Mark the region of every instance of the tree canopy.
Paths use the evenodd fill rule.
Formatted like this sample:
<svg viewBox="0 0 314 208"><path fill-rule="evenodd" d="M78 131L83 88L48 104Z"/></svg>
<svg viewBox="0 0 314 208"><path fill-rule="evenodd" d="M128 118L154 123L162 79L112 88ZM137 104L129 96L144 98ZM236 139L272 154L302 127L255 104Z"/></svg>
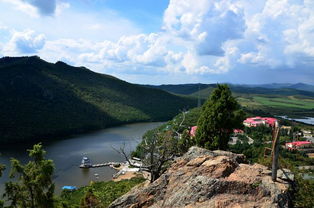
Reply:
<svg viewBox="0 0 314 208"><path fill-rule="evenodd" d="M241 128L244 117L244 112L240 108L240 106L236 100L233 96L228 86L224 84L225 85L217 85L217 87L212 93L208 100L204 103L200 117L198 121L198 126L196 134L196 139L197 145L213 150L214 149L219 149L223 150L227 149L229 139L232 132L234 128Z"/></svg>
<svg viewBox="0 0 314 208"><path fill-rule="evenodd" d="M41 144L35 144L31 150L28 150L29 156L33 159L23 166L18 159L11 159L11 168L10 177L15 179L14 180L6 183L5 186L5 193L4 195L10 205L9 207L30 208L52 208L53 206L54 183L52 181L52 177L54 169L54 165L52 160L48 160L44 157L46 153L43 149Z"/></svg>

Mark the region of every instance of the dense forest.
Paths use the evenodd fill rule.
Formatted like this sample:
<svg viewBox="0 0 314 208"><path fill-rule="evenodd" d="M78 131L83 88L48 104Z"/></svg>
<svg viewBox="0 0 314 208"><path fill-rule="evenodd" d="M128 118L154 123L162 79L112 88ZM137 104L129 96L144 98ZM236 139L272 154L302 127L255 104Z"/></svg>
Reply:
<svg viewBox="0 0 314 208"><path fill-rule="evenodd" d="M84 67L73 67L61 62L54 63L49 63L36 56L31 57L5 57L0 59L0 107L1 111L0 122L0 143L15 142L26 142L32 140L40 140L64 136L131 122L148 121L160 121L169 119L178 113L182 109L195 106L197 102L195 98L189 98L182 96L177 96L161 90L149 88L123 81L111 76L93 72Z"/></svg>

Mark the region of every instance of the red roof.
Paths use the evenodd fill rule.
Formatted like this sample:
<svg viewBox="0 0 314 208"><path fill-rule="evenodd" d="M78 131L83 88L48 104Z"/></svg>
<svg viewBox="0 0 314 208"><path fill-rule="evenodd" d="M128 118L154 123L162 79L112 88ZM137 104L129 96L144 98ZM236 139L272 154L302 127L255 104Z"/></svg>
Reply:
<svg viewBox="0 0 314 208"><path fill-rule="evenodd" d="M311 142L307 141L296 141L294 142L286 143L286 145L299 146L313 144Z"/></svg>
<svg viewBox="0 0 314 208"><path fill-rule="evenodd" d="M190 133L189 131L190 136L194 137L196 134L197 126L195 126L191 127Z"/></svg>
<svg viewBox="0 0 314 208"><path fill-rule="evenodd" d="M248 119L244 120L244 123L248 123L252 125L267 124L271 126L274 126L277 120L276 118L266 117L262 117L256 116L258 117L254 117L246 118Z"/></svg>
<svg viewBox="0 0 314 208"><path fill-rule="evenodd" d="M233 133L239 133L240 134L244 133L244 131L240 129L233 129Z"/></svg>

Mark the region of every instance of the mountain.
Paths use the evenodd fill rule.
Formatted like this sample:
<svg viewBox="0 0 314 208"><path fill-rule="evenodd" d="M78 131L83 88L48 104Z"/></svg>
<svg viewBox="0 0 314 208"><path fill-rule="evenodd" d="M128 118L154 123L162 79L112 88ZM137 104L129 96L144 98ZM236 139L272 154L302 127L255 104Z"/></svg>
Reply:
<svg viewBox="0 0 314 208"><path fill-rule="evenodd" d="M301 83L296 83L298 84L293 84L287 87L290 88L301 90L314 92L314 86L312 85Z"/></svg>
<svg viewBox="0 0 314 208"><path fill-rule="evenodd" d="M300 84L280 84L258 85L243 85L229 84L231 91L235 94L248 94L269 95L277 95L292 96L296 95L301 96L307 96L314 97L314 90L311 92L311 85L299 83ZM174 94L198 96L200 93L200 97L207 98L212 90L218 85L216 84L180 84L176 85L145 85L148 87L154 88L161 89ZM309 90L301 90L306 87Z"/></svg>
<svg viewBox="0 0 314 208"><path fill-rule="evenodd" d="M93 72L84 67L76 67L70 66L62 62L53 63L49 63L35 56L31 57L5 57L0 59L0 93L1 97L0 102L0 142L26 142L64 136L131 122L148 121L160 121L169 119L176 115L180 109L192 107L197 104L195 99L174 95L158 89L154 89L126 82L111 76Z"/></svg>
<svg viewBox="0 0 314 208"><path fill-rule="evenodd" d="M287 83L270 83L272 84L268 84L252 85L239 85L237 86L247 87L251 87L255 88L256 87L272 89L289 88L298 90L314 92L314 85L307 84L303 83L297 83L293 84Z"/></svg>
<svg viewBox="0 0 314 208"><path fill-rule="evenodd" d="M311 85L300 83L296 84L280 84L258 85L242 85L228 84L233 94L245 110L251 114L268 116L273 115L279 115L302 118L305 117L314 117L314 91L311 91ZM216 86L216 84L180 84L178 85L171 85L149 86L151 87L165 90L171 93L177 94L188 95L196 98L200 97L201 102L208 98L212 91ZM308 90L301 90L306 88Z"/></svg>
<svg viewBox="0 0 314 208"><path fill-rule="evenodd" d="M170 85L144 85L144 86L158 89L162 89L162 90L176 94L189 95L199 91L207 88L210 86L217 86L214 84L180 84L174 85L168 84Z"/></svg>

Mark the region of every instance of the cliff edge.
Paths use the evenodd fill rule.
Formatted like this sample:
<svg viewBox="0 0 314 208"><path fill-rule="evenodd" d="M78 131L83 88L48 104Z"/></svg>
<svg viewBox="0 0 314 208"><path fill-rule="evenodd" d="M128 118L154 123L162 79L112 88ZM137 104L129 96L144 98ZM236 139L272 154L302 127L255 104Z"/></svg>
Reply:
<svg viewBox="0 0 314 208"><path fill-rule="evenodd" d="M276 207L289 207L289 184L283 180L279 178L277 182L272 182L271 177L271 171L264 166L259 164L250 165L245 163L245 159L244 155L223 151L211 151L196 147L191 147L189 151L183 156L177 159L165 173L157 180L153 183L146 186L138 187L133 189L125 195L114 201L109 207L114 208L144 208L148 207L152 208L181 207L189 208L196 207L202 208L213 207L218 208L233 207L259 207L263 208Z"/></svg>

